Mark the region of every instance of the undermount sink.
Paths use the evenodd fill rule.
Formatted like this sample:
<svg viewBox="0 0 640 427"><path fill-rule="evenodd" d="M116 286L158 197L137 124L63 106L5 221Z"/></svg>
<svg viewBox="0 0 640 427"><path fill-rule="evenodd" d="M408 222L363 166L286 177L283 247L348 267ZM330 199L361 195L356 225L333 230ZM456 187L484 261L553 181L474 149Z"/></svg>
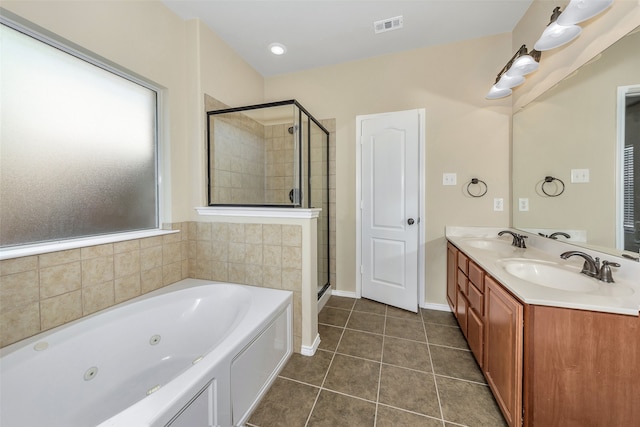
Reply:
<svg viewBox="0 0 640 427"><path fill-rule="evenodd" d="M509 242L495 239L470 238L462 241L467 245L477 249L480 249L498 252L514 249Z"/></svg>
<svg viewBox="0 0 640 427"><path fill-rule="evenodd" d="M551 262L522 259L509 259L497 261L499 265L508 273L523 280L542 286L566 291L581 292L595 292L601 287L597 280L582 274L577 270L573 271L567 268Z"/></svg>

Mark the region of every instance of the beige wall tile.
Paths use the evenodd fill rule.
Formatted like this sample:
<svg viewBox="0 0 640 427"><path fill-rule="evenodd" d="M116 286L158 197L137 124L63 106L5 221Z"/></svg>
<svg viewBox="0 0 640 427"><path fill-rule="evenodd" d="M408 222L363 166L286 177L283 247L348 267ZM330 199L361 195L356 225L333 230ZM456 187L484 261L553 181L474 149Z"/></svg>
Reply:
<svg viewBox="0 0 640 427"><path fill-rule="evenodd" d="M212 255L211 259L218 261L228 262L228 244L225 240L224 242L220 241L214 241L212 247Z"/></svg>
<svg viewBox="0 0 640 427"><path fill-rule="evenodd" d="M265 287L279 289L282 287L282 271L280 267L268 266L263 266L263 286Z"/></svg>
<svg viewBox="0 0 640 427"><path fill-rule="evenodd" d="M194 240L187 242L187 258L190 259L196 259L197 255L197 242Z"/></svg>
<svg viewBox="0 0 640 427"><path fill-rule="evenodd" d="M135 239L133 240L123 241L114 243L113 246L114 254L136 251L140 249L140 239Z"/></svg>
<svg viewBox="0 0 640 427"><path fill-rule="evenodd" d="M230 242L228 246L228 261L231 263L245 263L245 243L240 243Z"/></svg>
<svg viewBox="0 0 640 427"><path fill-rule="evenodd" d="M227 223L212 223L212 240L216 241L220 241L227 242L229 239L229 228Z"/></svg>
<svg viewBox="0 0 640 427"><path fill-rule="evenodd" d="M182 272L182 263L183 262L179 261L174 263L163 265L162 269L163 273L162 286L166 286L181 280Z"/></svg>
<svg viewBox="0 0 640 427"><path fill-rule="evenodd" d="M245 224L228 223L229 231L229 236L228 238L229 242L240 243L245 243Z"/></svg>
<svg viewBox="0 0 640 427"><path fill-rule="evenodd" d="M6 311L3 310L0 314L0 347L5 346L34 335L40 332L40 306L39 302L35 302Z"/></svg>
<svg viewBox="0 0 640 427"><path fill-rule="evenodd" d="M154 246L150 247L141 249L140 254L141 271L144 271L156 268L162 266L162 246Z"/></svg>
<svg viewBox="0 0 640 427"><path fill-rule="evenodd" d="M301 270L297 269L282 269L282 289L290 290L295 291L301 291L302 285L302 274Z"/></svg>
<svg viewBox="0 0 640 427"><path fill-rule="evenodd" d="M277 224L263 224L263 244L268 245L282 245L282 226Z"/></svg>
<svg viewBox="0 0 640 427"><path fill-rule="evenodd" d="M207 259L197 259L195 269L195 278L209 280L213 280L212 268L212 264L211 260Z"/></svg>
<svg viewBox="0 0 640 427"><path fill-rule="evenodd" d="M46 330L82 317L82 291L78 290L69 293L46 299L40 301L41 330Z"/></svg>
<svg viewBox="0 0 640 427"><path fill-rule="evenodd" d="M82 286L85 287L109 281L114 279L114 260L113 256L107 256L105 257L91 258L82 261Z"/></svg>
<svg viewBox="0 0 640 427"><path fill-rule="evenodd" d="M42 268L55 265L64 264L81 260L81 249L74 249L70 250L55 252L44 254L38 256L39 260L39 267Z"/></svg>
<svg viewBox="0 0 640 427"><path fill-rule="evenodd" d="M133 298L139 296L141 293L141 275L138 273L118 278L114 282L114 296L116 304Z"/></svg>
<svg viewBox="0 0 640 427"><path fill-rule="evenodd" d="M258 265L263 265L263 246L260 244L246 244L245 251L245 264Z"/></svg>
<svg viewBox="0 0 640 427"><path fill-rule="evenodd" d="M268 266L276 266L280 267L282 264L282 246L264 245L263 248L263 265Z"/></svg>
<svg viewBox="0 0 640 427"><path fill-rule="evenodd" d="M246 265L245 274L246 274L245 279L245 284L255 286L262 286L263 282L263 267L260 265Z"/></svg>
<svg viewBox="0 0 640 427"><path fill-rule="evenodd" d="M86 287L84 287L82 291L83 307L83 315L87 315L98 311L107 307L113 306L115 304L114 281L113 280Z"/></svg>
<svg viewBox="0 0 640 427"><path fill-rule="evenodd" d="M302 227L297 225L282 225L282 246L293 246L300 247L302 243Z"/></svg>
<svg viewBox="0 0 640 427"><path fill-rule="evenodd" d="M182 239L181 233L170 233L172 234L167 234L162 236L162 239L163 245L180 242Z"/></svg>
<svg viewBox="0 0 640 427"><path fill-rule="evenodd" d="M282 246L282 267L290 269L301 269L302 259L301 248L297 247L287 246Z"/></svg>
<svg viewBox="0 0 640 427"><path fill-rule="evenodd" d="M229 272L228 275L228 281L232 283L245 283L245 265L241 264L231 263L231 261L228 265Z"/></svg>
<svg viewBox="0 0 640 427"><path fill-rule="evenodd" d="M140 247L141 249L159 246L163 245L162 244L162 236L153 236L155 237L151 237L145 238L140 240Z"/></svg>
<svg viewBox="0 0 640 427"><path fill-rule="evenodd" d="M187 239L190 240L196 240L197 238L197 223L195 222L188 222L188 228Z"/></svg>
<svg viewBox="0 0 640 427"><path fill-rule="evenodd" d="M114 256L114 270L115 278L118 278L131 275L137 273L141 272L140 259L140 251L132 251L134 252L119 253Z"/></svg>
<svg viewBox="0 0 640 427"><path fill-rule="evenodd" d="M105 245L100 245L81 248L81 257L83 260L92 258L103 257L113 255L114 251L113 244L103 244Z"/></svg>
<svg viewBox="0 0 640 427"><path fill-rule="evenodd" d="M0 300L2 311L11 309L15 307L25 305L39 300L39 280L37 271L29 271L5 276L0 276Z"/></svg>
<svg viewBox="0 0 640 427"><path fill-rule="evenodd" d="M262 228L263 228L262 224L245 224L245 243L256 244L262 244L262 233L263 235Z"/></svg>
<svg viewBox="0 0 640 427"><path fill-rule="evenodd" d="M48 298L80 289L82 284L81 263L80 261L67 264L59 265L40 269L40 299Z"/></svg>
<svg viewBox="0 0 640 427"><path fill-rule="evenodd" d="M38 256L29 256L27 257L22 257L13 259L5 260L0 261L0 276L24 272L38 269Z"/></svg>
<svg viewBox="0 0 640 427"><path fill-rule="evenodd" d="M199 240L203 240L208 241L212 240L212 224L210 223L197 222L196 225L196 239Z"/></svg>
<svg viewBox="0 0 640 427"><path fill-rule="evenodd" d="M162 281L163 277L162 266L146 270L141 271L141 293L146 293L162 287Z"/></svg>
<svg viewBox="0 0 640 427"><path fill-rule="evenodd" d="M228 269L228 263L219 261L212 261L211 263L212 275L211 279L216 281L225 282L229 282Z"/></svg>
<svg viewBox="0 0 640 427"><path fill-rule="evenodd" d="M208 260L214 258L213 249L213 245L212 241L199 240L195 242L196 246L196 258L199 260Z"/></svg>
<svg viewBox="0 0 640 427"><path fill-rule="evenodd" d="M175 241L177 242L167 243L163 245L163 264L171 264L176 262L180 262L182 260L181 241Z"/></svg>

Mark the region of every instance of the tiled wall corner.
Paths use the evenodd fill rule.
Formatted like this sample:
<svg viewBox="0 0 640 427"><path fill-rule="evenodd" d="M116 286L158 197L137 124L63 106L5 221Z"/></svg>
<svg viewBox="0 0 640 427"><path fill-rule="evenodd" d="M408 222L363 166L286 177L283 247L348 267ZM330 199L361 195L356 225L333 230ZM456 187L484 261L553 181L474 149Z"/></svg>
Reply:
<svg viewBox="0 0 640 427"><path fill-rule="evenodd" d="M195 227L195 240L194 251L190 251L189 265L193 266L192 277L200 279L212 280L294 291L294 299L298 299L297 309L294 306L294 323L300 325L294 326L296 349L300 350L302 316L300 303L302 279L302 227L298 225L231 223L198 223Z"/></svg>
<svg viewBox="0 0 640 427"><path fill-rule="evenodd" d="M132 240L0 261L0 348L38 333L72 321L127 300L189 277L189 235L193 227L191 223L177 223L168 226L181 232L168 235Z"/></svg>

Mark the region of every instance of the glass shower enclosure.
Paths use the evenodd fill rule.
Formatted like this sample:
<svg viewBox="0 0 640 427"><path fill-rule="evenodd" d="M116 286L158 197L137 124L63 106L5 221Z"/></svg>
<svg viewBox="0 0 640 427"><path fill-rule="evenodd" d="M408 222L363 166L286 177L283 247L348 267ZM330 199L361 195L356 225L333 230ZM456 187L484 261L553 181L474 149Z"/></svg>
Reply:
<svg viewBox="0 0 640 427"><path fill-rule="evenodd" d="M256 105L207 111L208 206L230 206L290 208L321 208L318 224L318 298L330 287L329 200L329 131L302 106L295 99Z"/></svg>

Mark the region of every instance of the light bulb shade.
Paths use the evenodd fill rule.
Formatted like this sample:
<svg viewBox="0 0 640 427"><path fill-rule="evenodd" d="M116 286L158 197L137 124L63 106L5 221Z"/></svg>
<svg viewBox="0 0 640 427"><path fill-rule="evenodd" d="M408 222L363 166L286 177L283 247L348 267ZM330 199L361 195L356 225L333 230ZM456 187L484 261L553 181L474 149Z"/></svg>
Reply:
<svg viewBox="0 0 640 427"><path fill-rule="evenodd" d="M512 94L512 90L510 88L504 89L500 89L495 86L497 85L493 85L485 98L490 100L502 98L508 96Z"/></svg>
<svg viewBox="0 0 640 427"><path fill-rule="evenodd" d="M567 26L576 24L592 18L605 10L613 3L613 0L571 0L569 4L557 19L556 22L560 25Z"/></svg>
<svg viewBox="0 0 640 427"><path fill-rule="evenodd" d="M580 35L582 28L576 25L563 26L558 24L557 22L553 22L545 29L540 38L534 45L534 49L540 51L545 51L559 47L573 40Z"/></svg>
<svg viewBox="0 0 640 427"><path fill-rule="evenodd" d="M520 75L512 76L507 76L506 73L501 76L499 80L494 86L498 89L510 89L517 86L521 84L525 81L524 77Z"/></svg>
<svg viewBox="0 0 640 427"><path fill-rule="evenodd" d="M527 54L528 55L523 55L517 58L507 72L505 73L508 77L523 76L532 72L539 68L539 64L532 56Z"/></svg>

